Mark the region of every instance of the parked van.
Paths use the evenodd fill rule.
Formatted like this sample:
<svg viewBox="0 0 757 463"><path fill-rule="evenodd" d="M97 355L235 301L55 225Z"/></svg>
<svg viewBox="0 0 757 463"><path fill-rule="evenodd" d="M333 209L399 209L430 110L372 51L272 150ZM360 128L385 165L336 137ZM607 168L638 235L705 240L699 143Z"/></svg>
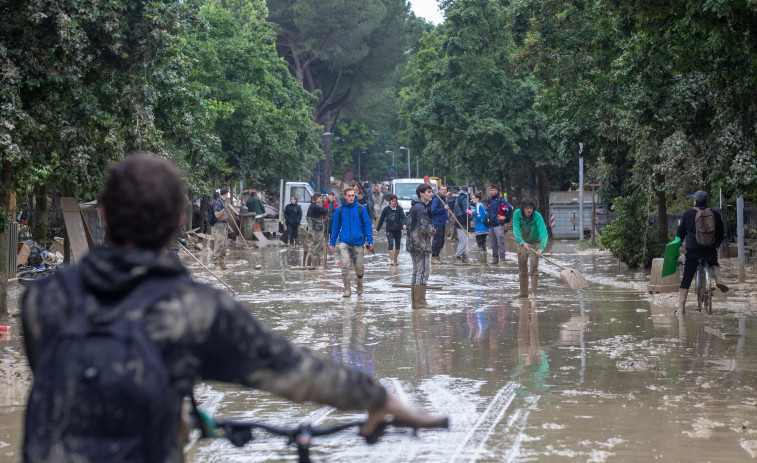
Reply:
<svg viewBox="0 0 757 463"><path fill-rule="evenodd" d="M412 200L417 198L416 189L418 185L424 183L424 181L421 177L417 179L396 179L392 181L391 188L391 192L398 197L398 204L402 207L406 214L409 212ZM433 179L429 181L436 190L438 184L436 180Z"/></svg>

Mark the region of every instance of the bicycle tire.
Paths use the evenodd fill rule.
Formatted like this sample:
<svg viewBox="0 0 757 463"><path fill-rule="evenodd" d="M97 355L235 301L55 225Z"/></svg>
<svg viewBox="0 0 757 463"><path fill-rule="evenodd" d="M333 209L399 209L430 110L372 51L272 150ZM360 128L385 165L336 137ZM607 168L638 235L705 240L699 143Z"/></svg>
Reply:
<svg viewBox="0 0 757 463"><path fill-rule="evenodd" d="M704 266L704 302L707 315L712 315L712 305L713 293L714 293L712 285L711 272L709 266Z"/></svg>

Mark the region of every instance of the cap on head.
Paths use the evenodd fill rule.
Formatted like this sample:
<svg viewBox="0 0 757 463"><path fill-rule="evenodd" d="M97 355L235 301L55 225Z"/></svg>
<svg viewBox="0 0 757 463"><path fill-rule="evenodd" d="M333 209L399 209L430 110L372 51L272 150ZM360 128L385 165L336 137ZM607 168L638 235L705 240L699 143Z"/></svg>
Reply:
<svg viewBox="0 0 757 463"><path fill-rule="evenodd" d="M222 187L220 190L220 195L222 196L227 194L228 192L228 188L226 187Z"/></svg>
<svg viewBox="0 0 757 463"><path fill-rule="evenodd" d="M706 192L701 190L698 190L697 192L690 196L693 197L697 202L706 201L707 201L708 197Z"/></svg>

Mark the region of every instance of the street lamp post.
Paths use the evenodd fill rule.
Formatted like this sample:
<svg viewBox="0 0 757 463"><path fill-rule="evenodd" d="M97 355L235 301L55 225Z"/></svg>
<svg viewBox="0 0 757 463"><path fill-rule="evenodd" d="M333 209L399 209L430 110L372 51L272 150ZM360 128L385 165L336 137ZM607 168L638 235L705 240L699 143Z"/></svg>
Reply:
<svg viewBox="0 0 757 463"><path fill-rule="evenodd" d="M407 150L407 178L410 178L411 173L410 168L410 149L403 146L402 146L398 148L401 150Z"/></svg>

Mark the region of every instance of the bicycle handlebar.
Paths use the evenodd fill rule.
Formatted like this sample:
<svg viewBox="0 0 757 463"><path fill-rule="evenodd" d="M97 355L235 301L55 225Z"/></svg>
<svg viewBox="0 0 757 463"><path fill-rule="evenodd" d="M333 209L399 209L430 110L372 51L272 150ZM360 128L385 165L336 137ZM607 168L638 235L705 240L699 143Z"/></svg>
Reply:
<svg viewBox="0 0 757 463"><path fill-rule="evenodd" d="M366 421L355 421L336 425L316 427L306 424L300 424L292 428L286 428L274 426L263 423L228 420L215 420L215 428L223 430L226 438L235 446L242 447L253 439L252 431L257 428L279 436L287 437L290 443L299 442L299 438L305 437L308 442L309 438L333 434L352 427L362 427ZM447 429L449 425L449 417L444 417L437 422L427 425L420 426L396 420L379 422L373 433L364 437L368 444L375 444L384 433L387 427L410 428L416 433L419 428L438 428Z"/></svg>

